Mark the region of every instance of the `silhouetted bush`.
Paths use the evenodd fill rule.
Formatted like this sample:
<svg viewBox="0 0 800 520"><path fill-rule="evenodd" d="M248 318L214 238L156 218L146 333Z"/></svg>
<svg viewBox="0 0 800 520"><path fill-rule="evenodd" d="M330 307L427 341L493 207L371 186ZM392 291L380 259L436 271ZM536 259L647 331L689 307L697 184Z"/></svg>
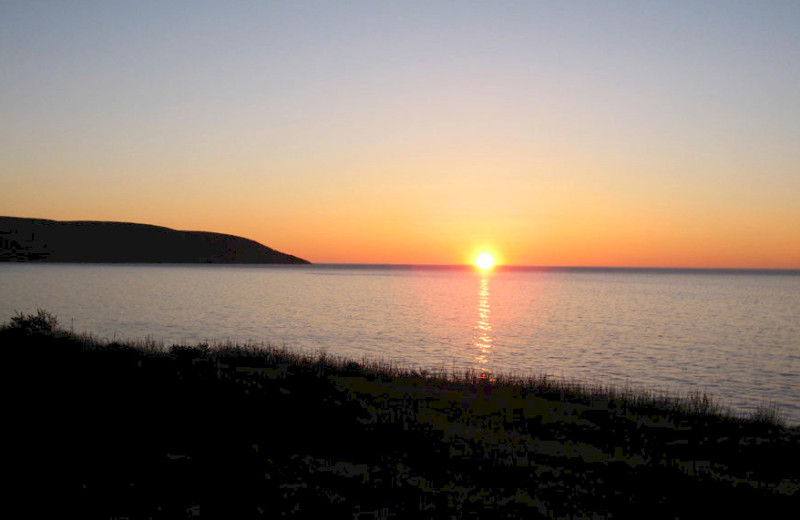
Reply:
<svg viewBox="0 0 800 520"><path fill-rule="evenodd" d="M8 328L12 330L21 332L27 335L41 334L48 335L54 334L57 330L58 322L56 317L43 309L37 309L37 313L25 315L21 311L11 318Z"/></svg>

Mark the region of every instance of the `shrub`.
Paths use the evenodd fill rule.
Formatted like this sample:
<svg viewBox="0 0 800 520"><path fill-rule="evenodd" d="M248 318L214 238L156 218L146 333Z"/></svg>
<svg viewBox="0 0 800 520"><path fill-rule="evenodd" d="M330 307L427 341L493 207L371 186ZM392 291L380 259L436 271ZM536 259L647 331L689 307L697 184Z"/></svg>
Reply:
<svg viewBox="0 0 800 520"><path fill-rule="evenodd" d="M21 332L27 335L51 335L56 332L58 323L57 318L45 310L37 309L37 314L30 314L26 315L19 311L17 315L12 317L8 327L9 329Z"/></svg>
<svg viewBox="0 0 800 520"><path fill-rule="evenodd" d="M756 423L786 427L787 421L782 410L779 405L772 403L774 404L763 404L758 406L753 410L751 411L749 416L750 420Z"/></svg>

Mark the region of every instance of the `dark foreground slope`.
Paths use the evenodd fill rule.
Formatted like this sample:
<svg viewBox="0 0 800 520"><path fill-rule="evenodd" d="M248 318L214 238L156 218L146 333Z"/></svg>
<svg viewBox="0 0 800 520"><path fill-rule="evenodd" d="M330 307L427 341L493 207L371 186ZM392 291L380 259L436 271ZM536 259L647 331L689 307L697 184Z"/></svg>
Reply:
<svg viewBox="0 0 800 520"><path fill-rule="evenodd" d="M277 349L177 347L164 351L116 344L107 345L67 335L0 329L0 342L7 375L15 375L4 418L7 431L22 432L23 442L8 444L6 453L20 457L31 474L30 491L42 500L24 502L32 517L44 517L44 509L55 508L59 517L100 518L414 518L776 518L797 507L800 488L800 438L797 431L766 421L734 419L707 413L632 406L630 401L575 395L545 384L501 385L467 377L447 379L390 367L301 356ZM3 507L12 507L17 498L10 495ZM5 472L18 476L12 464Z"/></svg>
<svg viewBox="0 0 800 520"><path fill-rule="evenodd" d="M194 231L179 231L163 227L142 224L111 222L79 221L63 221L9 217L0 217L0 261L96 262L197 263L308 263L307 261L272 249L252 240L236 236L218 233Z"/></svg>

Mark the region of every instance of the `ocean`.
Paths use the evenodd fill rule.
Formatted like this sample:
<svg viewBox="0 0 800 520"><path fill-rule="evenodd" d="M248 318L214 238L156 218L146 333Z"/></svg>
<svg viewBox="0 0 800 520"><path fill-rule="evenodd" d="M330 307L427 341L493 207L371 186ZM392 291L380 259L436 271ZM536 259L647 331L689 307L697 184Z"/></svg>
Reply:
<svg viewBox="0 0 800 520"><path fill-rule="evenodd" d="M708 392L718 402L743 413L759 405L778 404L790 424L800 424L800 271L777 271L592 268L498 268L486 274L467 266L415 266L323 264L307 265L177 265L0 263L0 321L8 321L16 312L33 313L40 307L56 315L62 327L106 339L152 339L165 345L225 342L265 343L360 360L365 357L436 370L474 370L484 374L549 375L578 381L656 390L681 395L691 391Z"/></svg>

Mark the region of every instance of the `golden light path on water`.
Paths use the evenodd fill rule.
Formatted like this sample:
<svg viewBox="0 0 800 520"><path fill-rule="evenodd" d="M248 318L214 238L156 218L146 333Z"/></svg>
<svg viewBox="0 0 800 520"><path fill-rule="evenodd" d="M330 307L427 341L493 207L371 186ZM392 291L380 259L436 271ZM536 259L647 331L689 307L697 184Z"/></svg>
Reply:
<svg viewBox="0 0 800 520"><path fill-rule="evenodd" d="M480 377L489 379L490 371L486 367L492 348L493 339L492 334L491 315L490 294L489 273L482 273L480 280L478 292L478 317L474 329L474 345L477 349L477 353L475 359Z"/></svg>

